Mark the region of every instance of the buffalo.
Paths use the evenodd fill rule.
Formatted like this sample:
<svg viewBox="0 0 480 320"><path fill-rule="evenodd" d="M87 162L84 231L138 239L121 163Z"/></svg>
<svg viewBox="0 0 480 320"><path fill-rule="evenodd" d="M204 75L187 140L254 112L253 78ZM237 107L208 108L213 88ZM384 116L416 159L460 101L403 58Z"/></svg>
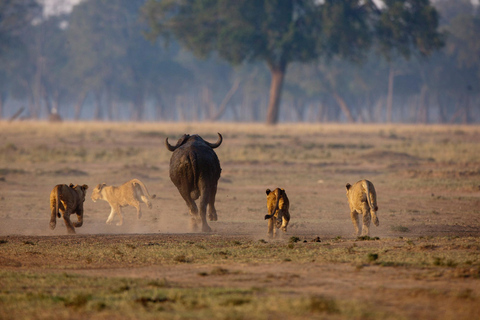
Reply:
<svg viewBox="0 0 480 320"><path fill-rule="evenodd" d="M173 152L170 162L170 178L185 201L190 211L192 227L194 231L198 230L198 225L201 220L203 232L212 232L206 220L207 204L208 206L208 217L210 221L217 221L217 213L214 205L217 190L217 186L221 173L221 169L219 160L213 149L219 147L223 140L222 135L218 132L218 141L214 143L210 143L206 141L198 135L191 135L185 134L180 138L175 146L170 145L167 136L165 143L168 150ZM200 212L195 202L200 197Z"/></svg>

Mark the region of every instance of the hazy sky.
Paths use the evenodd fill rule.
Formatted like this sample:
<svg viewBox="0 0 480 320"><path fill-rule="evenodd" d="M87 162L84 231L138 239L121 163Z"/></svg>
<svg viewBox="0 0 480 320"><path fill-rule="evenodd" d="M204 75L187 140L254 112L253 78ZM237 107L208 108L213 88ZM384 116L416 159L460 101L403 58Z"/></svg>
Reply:
<svg viewBox="0 0 480 320"><path fill-rule="evenodd" d="M44 15L47 16L54 15L62 13L67 13L71 10L74 5L82 1L83 0L39 0L37 1L44 4Z"/></svg>

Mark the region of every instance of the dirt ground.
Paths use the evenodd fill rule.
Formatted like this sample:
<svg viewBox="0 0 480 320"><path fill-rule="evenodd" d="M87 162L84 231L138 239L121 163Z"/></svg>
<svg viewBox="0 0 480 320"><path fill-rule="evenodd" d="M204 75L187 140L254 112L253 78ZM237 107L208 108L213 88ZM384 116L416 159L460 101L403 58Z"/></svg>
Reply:
<svg viewBox="0 0 480 320"><path fill-rule="evenodd" d="M441 265L416 263L391 266L352 260L330 262L323 256L308 262L277 258L272 260L238 261L234 258L187 263L147 262L138 265L108 260L86 264L84 257L48 255L39 248L36 255L27 250L0 250L0 269L21 272L60 272L107 277L165 279L179 287L272 288L287 296L319 295L371 305L383 311L387 318L426 319L475 319L480 313L480 152L480 127L358 127L353 129L340 126L318 128L312 125L270 128L255 126L172 124L110 124L106 130L99 125L62 124L50 129L47 124L34 123L25 128L20 125L2 123L0 131L0 240L19 249L27 243L41 244L46 247L62 244L79 245L104 243L106 247L129 242L139 246L150 244L237 242L253 245L261 241L286 247L293 236L298 238L297 246L314 246L312 240L317 238L334 250L369 250L373 252L395 252L406 257L423 252L441 257L456 253L459 260ZM167 135L173 142L183 133L199 133L213 142L217 131L224 133L224 142L217 150L222 167L216 204L219 217L218 222L208 222L214 232L207 234L190 232L188 210L168 176L169 154L162 144ZM104 224L111 209L105 201L94 203L90 200L91 190L100 182L117 185L136 177L146 184L150 192L157 195L150 210L142 204L143 218L137 221L134 208L124 208L125 225ZM363 178L373 181L377 190L380 227L371 226L371 236L380 238L375 241L356 241L345 195L345 185ZM66 228L60 219L55 230L48 229L50 191L57 183L89 184L85 206L85 222L75 235L66 235ZM265 188L284 187L290 199L292 218L287 235L270 240L266 235L267 223L262 219L266 213ZM220 267L229 272L207 276L199 276ZM63 136L72 127L73 134Z"/></svg>

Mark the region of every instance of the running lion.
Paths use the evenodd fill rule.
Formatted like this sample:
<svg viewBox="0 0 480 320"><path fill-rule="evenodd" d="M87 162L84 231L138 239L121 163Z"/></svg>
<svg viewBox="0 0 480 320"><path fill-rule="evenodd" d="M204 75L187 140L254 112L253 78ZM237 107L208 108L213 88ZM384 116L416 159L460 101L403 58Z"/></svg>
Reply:
<svg viewBox="0 0 480 320"><path fill-rule="evenodd" d="M289 200L284 189L277 188L272 191L269 189L266 190L267 200L267 209L269 214L265 216L265 220L269 220L268 223L268 229L267 233L269 237L276 236L276 229L282 229L283 233L287 231L287 227L290 220L289 207Z"/></svg>
<svg viewBox="0 0 480 320"><path fill-rule="evenodd" d="M68 234L75 234L75 228L81 227L83 224L83 213L84 215L83 205L86 195L86 190L88 189L88 185L77 185L69 184L71 185L60 184L55 186L51 192L50 197L51 218L50 219L50 229L55 229L56 225L56 217L60 218L62 213ZM71 214L76 214L78 221L73 223L71 222L70 217Z"/></svg>
<svg viewBox="0 0 480 320"><path fill-rule="evenodd" d="M351 219L354 225L355 231L357 236L360 236L359 223L359 214L363 216L362 221L363 219L362 234L364 236L369 236L369 228L372 218L375 225L379 227L379 221L376 212L378 209L376 197L376 192L373 183L367 180L360 180L352 186L348 182L346 185L346 193L350 209Z"/></svg>
<svg viewBox="0 0 480 320"><path fill-rule="evenodd" d="M115 214L118 214L120 221L115 225L120 226L123 224L123 216L120 208L131 205L137 209L137 218L140 219L142 215L140 206L140 202L144 202L150 210L152 205L149 199L154 199L157 195L150 195L144 183L137 179L133 179L125 183L119 187L113 186L108 186L104 183L97 185L95 189L92 192L91 200L95 203L98 199L103 200L108 202L111 208L111 212L106 221L107 224L111 224Z"/></svg>

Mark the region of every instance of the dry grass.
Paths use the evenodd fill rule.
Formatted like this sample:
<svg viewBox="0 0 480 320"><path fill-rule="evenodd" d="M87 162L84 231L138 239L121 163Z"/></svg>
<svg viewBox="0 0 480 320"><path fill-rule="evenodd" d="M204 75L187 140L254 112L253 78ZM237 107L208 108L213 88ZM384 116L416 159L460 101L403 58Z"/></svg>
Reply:
<svg viewBox="0 0 480 320"><path fill-rule="evenodd" d="M194 123L68 123L17 122L0 124L0 318L144 319L161 318L263 319L267 318L392 319L419 318L468 319L478 315L480 291L480 211L479 207L480 147L480 128L473 126L444 126L284 124L270 127L262 124ZM197 133L209 141L217 140L216 131L223 134L224 142L216 151L221 161L222 171L217 198L219 221L210 223L214 234L191 234L186 207L168 177L169 152L163 147L166 136L174 143L183 133ZM93 203L89 198L85 203L85 223L76 236L67 236L62 221L53 232L48 229L48 197L53 186L59 183L86 183L92 188L100 182L118 185L133 178L141 179L156 196L152 211L143 206L143 219L136 220L133 207L124 209L125 223L122 227L104 224L110 210L106 202ZM349 216L344 185L365 178L374 182L378 196L380 227L371 226L371 238L355 238ZM265 188L284 187L290 197L292 218L287 235L275 240L267 239ZM166 277L156 271L169 272Z"/></svg>
<svg viewBox="0 0 480 320"><path fill-rule="evenodd" d="M328 239L321 242L301 241L254 241L241 238L237 240L219 240L214 237L192 237L188 240L170 240L164 236L157 237L158 242L148 242L135 237L120 237L106 242L102 237L64 237L58 240L35 237L5 240L1 245L3 257L0 261L7 269L0 272L0 313L3 319L18 318L80 318L101 319L113 317L119 319L148 319L152 318L173 319L201 318L224 319L228 318L261 319L276 316L289 319L320 318L348 319L366 317L372 319L396 318L401 319L420 315L410 308L390 310L374 304L374 300L338 294L328 295L313 293L294 286L275 286L279 283L294 283L303 277L301 269L325 265L350 265L356 269L355 273L402 273L401 282L444 281L452 286L441 290L415 287L402 292L420 301L433 299L463 307L459 319L466 319L478 311L479 292L470 288L456 289L456 283L468 280L473 287L480 281L480 245L476 238L450 238L382 239L367 241ZM186 265L193 270L207 270L189 276L208 282L228 277L234 279L226 286L186 285L162 278L86 276L72 273L90 269L94 271L108 265L111 271L120 267L139 268L143 266L166 265ZM243 267L249 264L256 265L263 264L270 265L271 273L257 275ZM274 265L300 266L297 271L274 273ZM5 265L5 257L13 257L18 260L10 259L10 265ZM37 269L41 260L51 261ZM382 294L395 294L384 287ZM349 276L345 273L339 281L345 281ZM323 279L305 281L315 283ZM437 319L446 318L435 313ZM247 280L256 277L253 284ZM149 241L155 236L148 236Z"/></svg>

